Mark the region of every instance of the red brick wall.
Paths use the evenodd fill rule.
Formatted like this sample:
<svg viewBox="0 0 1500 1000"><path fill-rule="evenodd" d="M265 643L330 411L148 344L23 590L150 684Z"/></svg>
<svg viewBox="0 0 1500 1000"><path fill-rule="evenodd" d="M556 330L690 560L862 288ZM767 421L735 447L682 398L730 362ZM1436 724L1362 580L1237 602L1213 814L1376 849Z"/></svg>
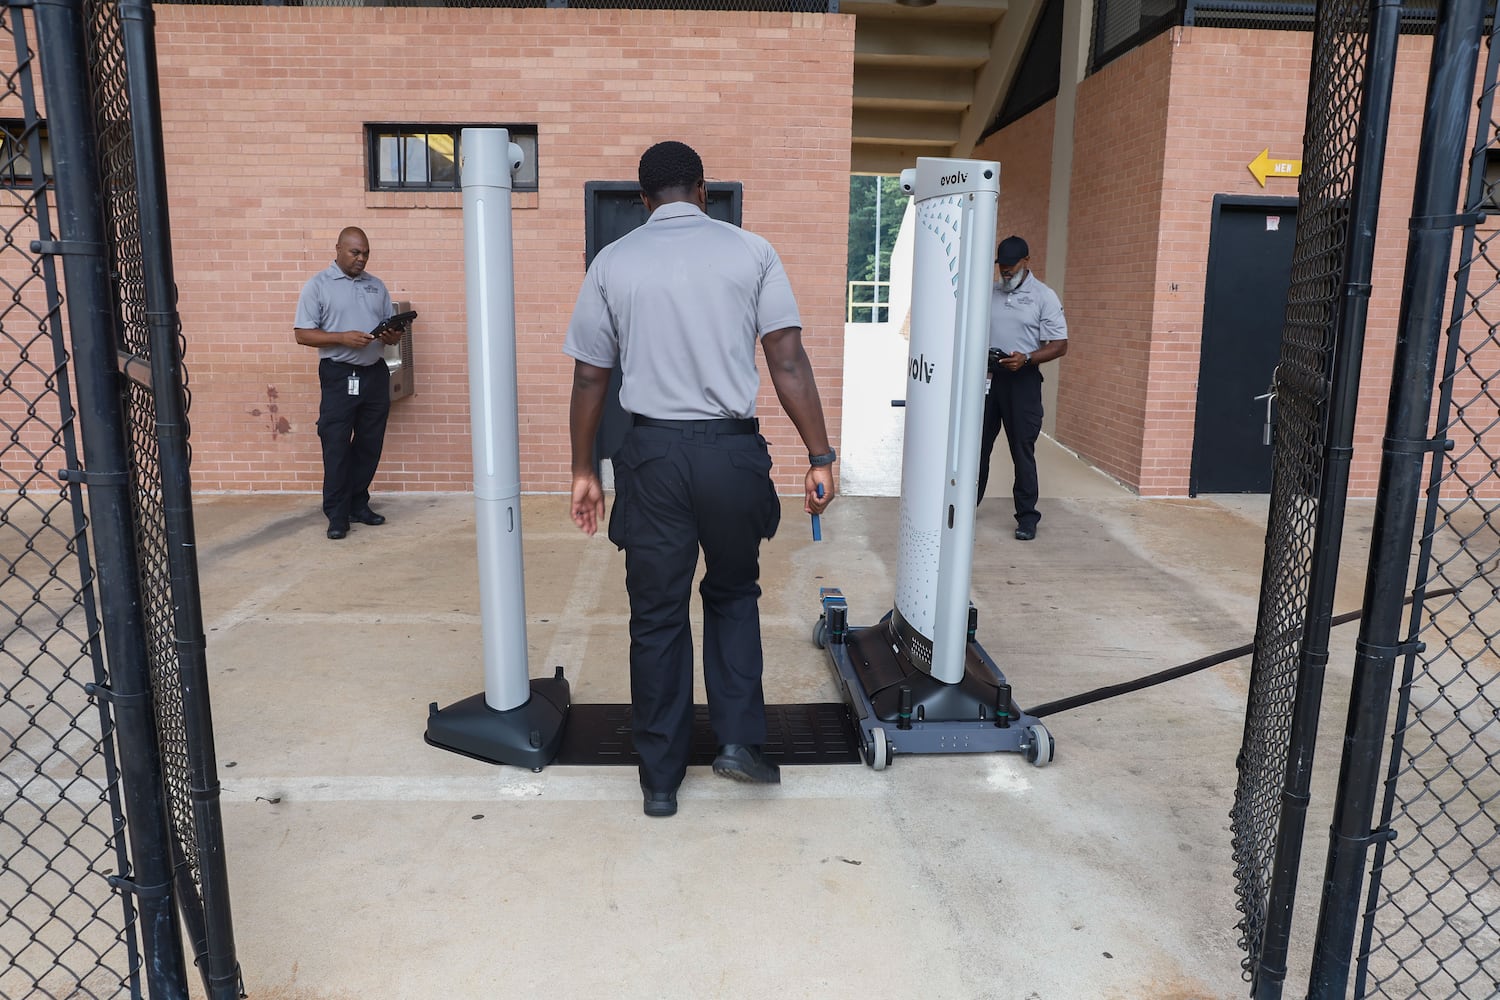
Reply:
<svg viewBox="0 0 1500 1000"><path fill-rule="evenodd" d="M1077 97L1067 273L1063 299L1069 326L1070 350L1060 375L1057 420L1057 438L1111 475L1138 486L1150 385L1167 132L1172 80L1168 36L1161 36L1119 59L1080 83Z"/></svg>
<svg viewBox="0 0 1500 1000"><path fill-rule="evenodd" d="M1216 194L1297 196L1295 182L1273 179L1262 189L1247 165L1264 148L1275 157L1300 159L1306 110L1311 34L1194 28L1161 35L1082 81L1078 96L1067 283L1063 298L1072 338L1059 389L1057 433L1062 442L1145 495L1184 495L1188 490L1213 198ZM1430 39L1403 35L1387 156L1350 491L1356 496L1372 496L1376 488L1398 309Z"/></svg>
<svg viewBox="0 0 1500 1000"><path fill-rule="evenodd" d="M191 386L194 487L201 490L316 490L321 482L314 351L294 344L291 319L302 282L330 262L338 229L359 224L372 242L370 270L418 310L415 351L417 396L396 403L376 490L465 490L471 486L461 196L367 193L363 125L374 122L537 123L541 191L515 195L514 225L522 484L526 491L566 490L569 480L567 413L572 363L559 350L583 271L585 181L633 179L640 151L661 138L682 138L701 152L710 178L744 184L743 223L778 246L793 283L835 441L839 424L854 20L844 16L738 13L491 9L163 6L156 13L175 256ZM765 379L759 405L783 490L799 490L806 452ZM269 408L289 426L278 433Z"/></svg>
<svg viewBox="0 0 1500 1000"><path fill-rule="evenodd" d="M1045 281L1047 258L1047 224L1050 202L1052 149L1055 123L1054 102L1050 103L988 137L976 149L973 158L995 160L1001 163L1001 187L997 216L997 240L1013 234L1022 236L1028 243L1035 272Z"/></svg>

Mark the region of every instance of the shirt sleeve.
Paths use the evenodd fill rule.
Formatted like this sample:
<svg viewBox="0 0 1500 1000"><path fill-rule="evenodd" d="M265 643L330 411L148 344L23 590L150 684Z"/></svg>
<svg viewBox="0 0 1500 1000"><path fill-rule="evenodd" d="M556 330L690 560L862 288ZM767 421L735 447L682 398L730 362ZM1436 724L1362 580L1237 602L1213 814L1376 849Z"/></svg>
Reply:
<svg viewBox="0 0 1500 1000"><path fill-rule="evenodd" d="M319 292L321 285L316 276L304 284L298 300L294 321L294 328L311 330L322 329L323 305Z"/></svg>
<svg viewBox="0 0 1500 1000"><path fill-rule="evenodd" d="M1053 341L1068 339L1067 326L1059 298L1052 289L1048 288L1040 303L1039 324L1039 341L1043 343Z"/></svg>
<svg viewBox="0 0 1500 1000"><path fill-rule="evenodd" d="M785 328L802 326L799 310L787 275L775 249L767 241L764 245L763 275L757 303L756 321L758 337Z"/></svg>
<svg viewBox="0 0 1500 1000"><path fill-rule="evenodd" d="M605 255L601 253L589 268L579 292L567 332L563 349L565 354L585 363L600 368L613 368L618 358L618 335L603 290L600 264Z"/></svg>

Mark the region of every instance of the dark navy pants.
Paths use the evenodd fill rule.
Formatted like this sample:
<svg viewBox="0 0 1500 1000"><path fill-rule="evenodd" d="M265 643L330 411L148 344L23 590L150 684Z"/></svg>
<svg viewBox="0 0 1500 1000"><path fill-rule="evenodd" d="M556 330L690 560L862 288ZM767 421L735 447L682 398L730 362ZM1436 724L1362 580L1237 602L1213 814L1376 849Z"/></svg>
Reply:
<svg viewBox="0 0 1500 1000"><path fill-rule="evenodd" d="M997 364L990 367L991 383L985 402L978 481L978 499L983 500L989 475L991 453L1000 431L1004 430L1015 472L1013 491L1015 517L1019 527L1034 529L1041 518L1037 507L1039 487L1034 447L1042 429L1043 409L1041 388L1043 380L1040 370L1031 364L1012 373Z"/></svg>
<svg viewBox="0 0 1500 1000"><path fill-rule="evenodd" d="M331 522L347 522L351 513L369 507L369 489L380 460L390 407L389 369L384 360L365 367L323 359L319 364L321 400L317 427L322 446L324 472L323 487L323 511ZM359 395L349 395L349 379L352 374L359 378Z"/></svg>
<svg viewBox="0 0 1500 1000"><path fill-rule="evenodd" d="M625 552L630 615L630 665L634 741L643 785L659 792L677 789L685 774L691 743L694 677L689 605L700 547L705 560L705 574L699 589L704 617L703 668L710 718L718 743L764 744L767 735L762 678L763 662L758 606L759 544L779 526L780 504L770 477L771 461L765 440L758 434L717 434L636 425L613 458L616 495L609 522L609 538Z"/></svg>

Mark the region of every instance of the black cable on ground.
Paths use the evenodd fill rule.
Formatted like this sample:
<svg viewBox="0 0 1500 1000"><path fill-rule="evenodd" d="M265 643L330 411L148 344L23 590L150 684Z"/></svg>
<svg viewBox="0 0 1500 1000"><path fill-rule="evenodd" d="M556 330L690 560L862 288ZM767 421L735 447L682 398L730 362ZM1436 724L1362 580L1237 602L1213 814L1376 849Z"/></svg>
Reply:
<svg viewBox="0 0 1500 1000"><path fill-rule="evenodd" d="M1127 682L1105 686L1037 706L1025 711L1030 715L1038 718L1084 706L1165 683L1238 658L1254 651L1252 642L1241 646L1214 654ZM1360 619L1363 609L1342 614L1331 620L1330 627L1335 627ZM1457 587L1424 593L1424 599L1447 596L1456 592ZM1415 598L1407 597L1403 604L1410 605Z"/></svg>

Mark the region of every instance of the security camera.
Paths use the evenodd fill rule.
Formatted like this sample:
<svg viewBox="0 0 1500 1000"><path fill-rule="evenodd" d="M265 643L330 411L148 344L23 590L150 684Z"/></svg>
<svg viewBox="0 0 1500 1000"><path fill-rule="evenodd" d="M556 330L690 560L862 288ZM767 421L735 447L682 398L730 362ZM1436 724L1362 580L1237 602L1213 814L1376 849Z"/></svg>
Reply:
<svg viewBox="0 0 1500 1000"><path fill-rule="evenodd" d="M903 192L909 195L914 193L916 177L916 171L913 167L901 171L899 177L900 186Z"/></svg>
<svg viewBox="0 0 1500 1000"><path fill-rule="evenodd" d="M511 141L508 145L508 159L511 175L514 176L520 169L524 161L524 156L521 146Z"/></svg>

